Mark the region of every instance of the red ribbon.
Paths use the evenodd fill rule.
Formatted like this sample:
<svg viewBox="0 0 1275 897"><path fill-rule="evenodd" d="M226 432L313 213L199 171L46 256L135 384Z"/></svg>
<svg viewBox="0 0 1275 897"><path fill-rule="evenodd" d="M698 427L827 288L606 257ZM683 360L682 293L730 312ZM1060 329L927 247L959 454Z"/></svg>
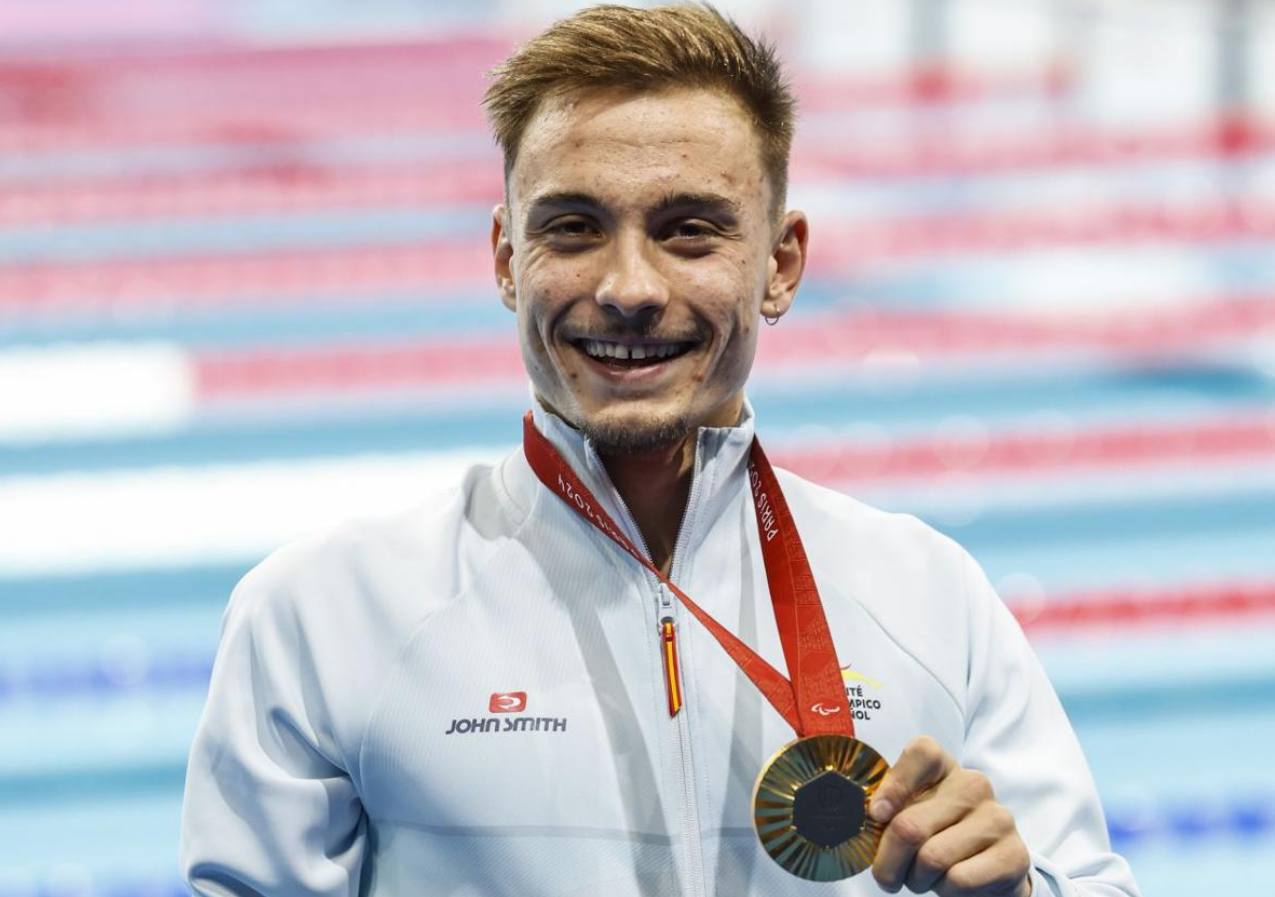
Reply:
<svg viewBox="0 0 1275 897"><path fill-rule="evenodd" d="M751 445L748 469L765 569L783 652L792 682L689 598L630 541L554 447L536 428L530 411L524 417L524 454L539 480L570 507L654 575L710 633L799 736L823 734L854 735L854 728L832 639L809 562L777 478L756 438Z"/></svg>

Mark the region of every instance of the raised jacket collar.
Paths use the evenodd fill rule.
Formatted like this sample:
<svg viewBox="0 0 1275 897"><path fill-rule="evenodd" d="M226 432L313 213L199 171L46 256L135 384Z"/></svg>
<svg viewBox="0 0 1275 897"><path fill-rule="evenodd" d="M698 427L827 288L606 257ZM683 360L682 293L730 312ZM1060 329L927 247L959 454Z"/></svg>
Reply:
<svg viewBox="0 0 1275 897"><path fill-rule="evenodd" d="M754 411L746 397L739 422L733 427L702 427L698 430L692 487L676 544L679 551L692 550L704 535L706 522L715 519L746 484L746 462L754 436ZM532 411L535 426L550 441L634 544L644 546L644 542L591 441L560 418L533 400ZM528 464L520 448L506 463L505 481L512 498L525 510L531 510L540 492L549 495Z"/></svg>

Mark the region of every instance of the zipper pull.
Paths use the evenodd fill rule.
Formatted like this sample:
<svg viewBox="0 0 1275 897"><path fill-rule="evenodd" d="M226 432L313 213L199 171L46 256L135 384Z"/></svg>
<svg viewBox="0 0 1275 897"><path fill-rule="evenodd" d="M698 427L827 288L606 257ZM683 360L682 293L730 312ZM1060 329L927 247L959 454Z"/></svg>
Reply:
<svg viewBox="0 0 1275 897"><path fill-rule="evenodd" d="M675 717L683 705L676 642L675 624L672 617L662 617L660 628L669 714L670 718Z"/></svg>

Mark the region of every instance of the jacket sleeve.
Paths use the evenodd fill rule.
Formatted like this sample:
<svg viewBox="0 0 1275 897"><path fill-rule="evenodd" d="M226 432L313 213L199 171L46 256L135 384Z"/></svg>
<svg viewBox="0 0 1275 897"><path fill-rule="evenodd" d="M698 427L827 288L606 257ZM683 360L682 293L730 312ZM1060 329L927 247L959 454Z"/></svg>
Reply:
<svg viewBox="0 0 1275 897"><path fill-rule="evenodd" d="M357 895L365 841L365 814L333 736L306 629L295 601L264 584L259 567L238 586L226 612L206 706L193 743L188 767L181 824L181 866L189 886L198 895L331 895Z"/></svg>
<svg viewBox="0 0 1275 897"><path fill-rule="evenodd" d="M990 776L998 801L1013 813L1019 833L1032 854L1033 897L1136 897L1139 893L1126 860L1112 852L1100 801L1083 753L1062 707L1039 662L1018 625L972 558L963 553L963 576L971 624L965 748L962 764Z"/></svg>

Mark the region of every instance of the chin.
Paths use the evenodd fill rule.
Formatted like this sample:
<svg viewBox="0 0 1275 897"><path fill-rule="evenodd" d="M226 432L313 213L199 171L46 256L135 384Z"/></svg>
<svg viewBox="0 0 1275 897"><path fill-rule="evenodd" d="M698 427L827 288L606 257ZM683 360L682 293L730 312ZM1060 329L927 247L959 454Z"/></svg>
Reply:
<svg viewBox="0 0 1275 897"><path fill-rule="evenodd" d="M578 427L591 442L600 454L635 453L654 451L680 443L695 429L686 415L673 413L655 414L634 413L630 414L604 412L580 420Z"/></svg>

